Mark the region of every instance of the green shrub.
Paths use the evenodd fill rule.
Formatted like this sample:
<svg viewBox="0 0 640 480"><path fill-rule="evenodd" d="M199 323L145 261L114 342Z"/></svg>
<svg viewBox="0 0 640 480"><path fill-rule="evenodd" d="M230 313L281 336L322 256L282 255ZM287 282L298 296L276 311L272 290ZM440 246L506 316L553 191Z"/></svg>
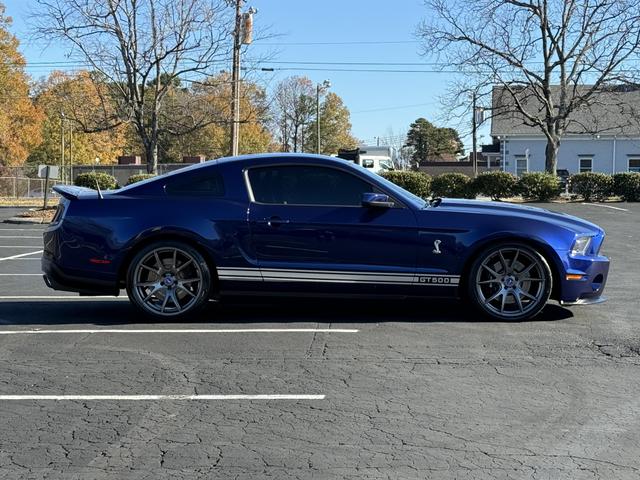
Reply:
<svg viewBox="0 0 640 480"><path fill-rule="evenodd" d="M157 175L153 174L134 174L127 179L126 185L130 185L147 179L153 178Z"/></svg>
<svg viewBox="0 0 640 480"><path fill-rule="evenodd" d="M621 197L627 201L640 201L640 173L634 172L627 172L625 173L618 173L613 175L613 193Z"/></svg>
<svg viewBox="0 0 640 480"><path fill-rule="evenodd" d="M82 173L77 176L74 182L75 186L88 187L86 188L96 189L96 184L103 190L113 189L117 188L117 181L113 176L103 172L85 172L87 173Z"/></svg>
<svg viewBox="0 0 640 480"><path fill-rule="evenodd" d="M438 175L432 180L431 189L431 196L433 197L466 198L475 198L475 192L473 189L473 184L471 178L465 174L452 172Z"/></svg>
<svg viewBox="0 0 640 480"><path fill-rule="evenodd" d="M614 184L612 176L603 173L587 172L576 174L570 177L570 188L571 192L583 197L585 201L597 200L598 201L604 200L613 195L613 188Z"/></svg>
<svg viewBox="0 0 640 480"><path fill-rule="evenodd" d="M510 173L501 171L491 171L479 174L474 180L474 184L476 192L490 197L493 200L510 197L517 193L517 178Z"/></svg>
<svg viewBox="0 0 640 480"><path fill-rule="evenodd" d="M558 196L560 189L560 182L558 177L549 173L543 172L531 172L529 173L524 173L518 180L517 190L524 198L534 200L547 201Z"/></svg>
<svg viewBox="0 0 640 480"><path fill-rule="evenodd" d="M431 177L427 174L423 172L394 170L381 173L384 178L394 183L404 189L420 197L425 198L429 196L431 184Z"/></svg>

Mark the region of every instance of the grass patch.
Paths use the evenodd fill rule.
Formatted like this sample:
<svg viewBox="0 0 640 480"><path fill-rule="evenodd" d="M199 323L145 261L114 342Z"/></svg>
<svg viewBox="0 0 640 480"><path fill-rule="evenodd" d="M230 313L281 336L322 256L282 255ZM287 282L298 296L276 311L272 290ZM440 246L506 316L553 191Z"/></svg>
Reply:
<svg viewBox="0 0 640 480"><path fill-rule="evenodd" d="M0 197L0 206L5 206L9 207L13 206L20 207L43 207L43 198L24 198L4 197ZM48 202L48 206L56 206L58 203L58 198L56 197L54 198L49 198Z"/></svg>

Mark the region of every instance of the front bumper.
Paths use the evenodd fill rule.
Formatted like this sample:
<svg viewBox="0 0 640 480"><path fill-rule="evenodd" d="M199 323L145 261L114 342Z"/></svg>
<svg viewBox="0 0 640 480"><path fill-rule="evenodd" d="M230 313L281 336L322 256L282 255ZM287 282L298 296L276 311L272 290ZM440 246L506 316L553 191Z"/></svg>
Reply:
<svg viewBox="0 0 640 480"><path fill-rule="evenodd" d="M117 296L119 293L119 288L112 282L101 281L91 278L75 275L65 271L57 265L51 257L45 253L42 257L41 262L44 282L50 288L61 291L73 292L88 296L105 295L113 295Z"/></svg>
<svg viewBox="0 0 640 480"><path fill-rule="evenodd" d="M561 297L559 300L561 305L589 305L603 302L607 299L602 296L607 281L610 263L608 258L603 256L596 256L586 257L576 258L569 258L569 268L565 272L561 281Z"/></svg>

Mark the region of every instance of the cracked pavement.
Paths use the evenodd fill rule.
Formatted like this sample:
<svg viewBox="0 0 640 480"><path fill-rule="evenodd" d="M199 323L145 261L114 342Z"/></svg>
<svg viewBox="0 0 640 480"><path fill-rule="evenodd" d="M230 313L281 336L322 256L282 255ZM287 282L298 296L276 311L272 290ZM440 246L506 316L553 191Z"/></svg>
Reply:
<svg viewBox="0 0 640 480"><path fill-rule="evenodd" d="M438 479L635 479L640 477L640 341L637 290L640 268L640 204L620 204L628 213L596 206L550 204L549 208L582 216L604 227L608 235L603 250L613 261L606 292L608 303L568 310L551 303L535 321L516 323L486 322L458 302L414 301L243 301L210 306L189 324L149 323L140 319L126 301L4 300L0 304L0 330L84 328L357 328L359 333L184 334L152 333L0 335L0 394L225 394L290 393L327 395L323 401L0 401L0 479ZM54 295L37 276L1 276L0 295ZM39 273L38 261L0 262L0 273ZM2 245L39 245L38 240L0 239ZM33 235L40 227L22 227L10 235ZM26 250L3 248L2 254L12 255ZM0 224L4 236L16 226Z"/></svg>

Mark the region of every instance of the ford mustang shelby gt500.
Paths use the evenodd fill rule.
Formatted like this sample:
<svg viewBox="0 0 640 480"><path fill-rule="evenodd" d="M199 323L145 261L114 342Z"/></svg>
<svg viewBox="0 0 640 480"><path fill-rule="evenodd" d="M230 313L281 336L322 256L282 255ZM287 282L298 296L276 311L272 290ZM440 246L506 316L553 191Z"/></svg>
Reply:
<svg viewBox="0 0 640 480"><path fill-rule="evenodd" d="M582 219L537 208L502 203L446 199L423 200L359 166L331 157L295 154L261 154L210 161L112 191L66 186L53 187L62 196L54 219L44 233L43 271L46 284L52 288L87 295L116 295L125 287L131 302L145 314L165 318L185 317L212 299L228 295L367 295L461 297L473 303L481 312L501 320L522 320L538 314L550 297L566 305L601 302L610 263L599 252L604 239L604 230Z"/></svg>

